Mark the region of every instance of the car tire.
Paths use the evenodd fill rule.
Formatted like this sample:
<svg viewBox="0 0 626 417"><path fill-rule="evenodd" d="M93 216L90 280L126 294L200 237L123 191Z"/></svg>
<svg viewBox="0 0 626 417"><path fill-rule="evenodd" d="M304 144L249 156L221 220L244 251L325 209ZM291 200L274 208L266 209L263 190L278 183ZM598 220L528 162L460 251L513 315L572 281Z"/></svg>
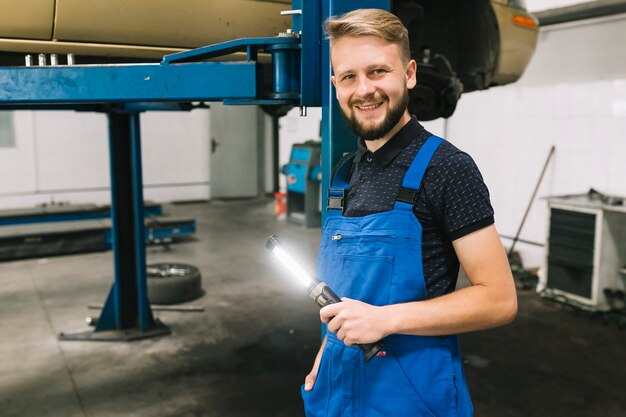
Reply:
<svg viewBox="0 0 626 417"><path fill-rule="evenodd" d="M175 304L196 299L200 297L204 294L201 284L201 275L199 269L192 265L180 263L156 263L147 265L147 277L148 297L150 304Z"/></svg>

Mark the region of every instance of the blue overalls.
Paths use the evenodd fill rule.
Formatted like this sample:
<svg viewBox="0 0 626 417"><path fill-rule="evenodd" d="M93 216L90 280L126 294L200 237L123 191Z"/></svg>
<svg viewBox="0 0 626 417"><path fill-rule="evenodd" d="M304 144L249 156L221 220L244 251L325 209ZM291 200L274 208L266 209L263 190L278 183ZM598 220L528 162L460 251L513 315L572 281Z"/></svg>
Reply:
<svg viewBox="0 0 626 417"><path fill-rule="evenodd" d="M384 351L365 363L359 347L346 347L332 332L327 332L327 340L313 389L302 393L307 417L410 417L414 416L443 417L466 417L474 414L462 367L457 336L438 337L402 335L390 335L384 339ZM330 209L323 229L318 266L318 277L329 285L338 296L356 299L377 306L423 300L427 298L422 265L421 226L412 211L412 204L396 200L393 210L360 217L342 217L342 209ZM417 192L429 161L443 139L431 136L419 151L403 179L402 189ZM351 158L340 167L335 176L329 191L330 199L340 200L348 186Z"/></svg>

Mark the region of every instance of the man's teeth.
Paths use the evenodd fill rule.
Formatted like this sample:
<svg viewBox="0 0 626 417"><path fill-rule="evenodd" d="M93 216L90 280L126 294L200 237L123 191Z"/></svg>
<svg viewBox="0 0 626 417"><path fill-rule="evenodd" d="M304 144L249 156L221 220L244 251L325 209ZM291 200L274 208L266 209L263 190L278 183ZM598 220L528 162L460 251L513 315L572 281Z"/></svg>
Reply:
<svg viewBox="0 0 626 417"><path fill-rule="evenodd" d="M381 105L381 103L377 103L379 104L375 104L368 106L357 106L359 109L366 110L372 109L377 107Z"/></svg>

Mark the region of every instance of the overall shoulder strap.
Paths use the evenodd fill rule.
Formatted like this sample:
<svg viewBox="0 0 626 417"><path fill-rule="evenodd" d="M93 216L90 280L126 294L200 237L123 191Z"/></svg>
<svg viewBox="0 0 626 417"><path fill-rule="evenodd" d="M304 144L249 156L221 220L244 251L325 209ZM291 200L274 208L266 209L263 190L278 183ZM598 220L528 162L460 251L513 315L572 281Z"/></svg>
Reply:
<svg viewBox="0 0 626 417"><path fill-rule="evenodd" d="M406 173L404 178L398 195L394 204L394 209L406 210L411 211L417 199L424 174L435 152L439 146L445 140L437 136L433 135L427 139L418 152Z"/></svg>
<svg viewBox="0 0 626 417"><path fill-rule="evenodd" d="M331 186L328 189L328 194L327 207L328 215L341 215L343 211L344 199L346 191L349 185L352 164L356 155L357 150L350 155L346 156L339 161L338 166L331 182Z"/></svg>

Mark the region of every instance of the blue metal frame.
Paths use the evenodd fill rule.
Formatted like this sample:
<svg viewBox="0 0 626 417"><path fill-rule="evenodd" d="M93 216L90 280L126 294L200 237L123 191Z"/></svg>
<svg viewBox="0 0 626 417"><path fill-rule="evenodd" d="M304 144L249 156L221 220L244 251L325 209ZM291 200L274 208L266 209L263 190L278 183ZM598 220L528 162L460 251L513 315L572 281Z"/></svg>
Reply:
<svg viewBox="0 0 626 417"><path fill-rule="evenodd" d="M168 55L163 58L161 62L164 65L215 58L234 53L241 52L246 52L246 57L247 61L256 61L258 52L274 45L298 45L298 39L290 37L265 37L263 38L247 38L237 39L207 46L183 52Z"/></svg>
<svg viewBox="0 0 626 417"><path fill-rule="evenodd" d="M139 329L143 332L147 331L154 323L154 321L148 300L145 243L145 224L143 207L144 203L143 192L143 183L141 155L140 113L133 113L131 116L131 156L132 180L133 188L132 192L133 202L133 217L135 241L134 249L135 251L135 275L136 279L139 321Z"/></svg>
<svg viewBox="0 0 626 417"><path fill-rule="evenodd" d="M196 231L196 225L194 220L187 226L165 227L162 226L157 229L153 229L149 228L145 231L145 236L146 242L152 239L162 239L176 237L180 237L194 234ZM104 237L105 242L112 248L113 240L112 234L110 230L105 232Z"/></svg>
<svg viewBox="0 0 626 417"><path fill-rule="evenodd" d="M301 74L300 78L301 82L301 106L318 107L322 105L322 53L321 48L323 35L322 26L322 2L318 1L312 1L294 0L293 5L293 9L302 10L302 14L293 16L292 23L294 32L301 34L301 43L303 53L301 55Z"/></svg>
<svg viewBox="0 0 626 417"><path fill-rule="evenodd" d="M114 261L114 281L94 331L60 336L64 340L128 340L169 333L169 329L153 318L147 295L144 213L143 206L139 112L149 110L172 110L185 109L179 102L207 101L224 101L230 104L299 104L300 46L298 37L285 37L242 39L167 56L158 64L118 65L87 65L43 67L0 68L0 109L75 109L81 111L106 111L109 119L111 190L112 245ZM272 54L273 87L268 91L263 91L263 67L256 60L260 50ZM190 62L242 51L246 51L246 62Z"/></svg>
<svg viewBox="0 0 626 417"><path fill-rule="evenodd" d="M326 217L327 194L331 179L333 168L345 153L353 152L357 145L357 138L346 126L342 116L339 104L335 96L335 90L331 82L332 69L330 59L330 50L329 41L323 37L321 44L321 66L323 70L321 78L322 120L322 208L322 224L324 224ZM349 12L358 8L374 8L390 10L390 0L362 0L357 2L348 0L330 0L322 2L321 15L321 23L332 16Z"/></svg>
<svg viewBox="0 0 626 417"><path fill-rule="evenodd" d="M76 105L111 103L220 101L229 100L231 104L300 104L300 42L297 36L280 37L239 39L166 56L157 64L76 65L72 66L26 67L0 68L0 106L4 109L28 109L82 108ZM273 86L271 91L262 91L263 80L262 67L257 61L259 51L264 51L272 55ZM197 62L207 59L228 55L237 52L246 52L246 61L236 62ZM83 110L98 110L88 106Z"/></svg>
<svg viewBox="0 0 626 417"><path fill-rule="evenodd" d="M23 108L16 105L74 103L94 103L168 101L220 101L224 99L255 99L257 95L257 62L228 63L218 62L209 63L189 63L174 65L148 64L138 65L99 65L13 68L0 68L0 102L4 108Z"/></svg>
<svg viewBox="0 0 626 417"><path fill-rule="evenodd" d="M145 334L156 327L148 301L147 291L145 251L145 239L140 137L140 113L122 113L120 114L109 114L111 180L112 244L114 256L115 280L96 326L96 332L134 328Z"/></svg>
<svg viewBox="0 0 626 417"><path fill-rule="evenodd" d="M17 215L0 217L0 226L7 226L44 223L94 220L110 218L111 214L110 210L103 210L99 211L81 211L66 213L43 213L38 215L34 214L26 215ZM162 214L162 209L161 205L151 206L144 207L144 215L151 216L158 216Z"/></svg>

